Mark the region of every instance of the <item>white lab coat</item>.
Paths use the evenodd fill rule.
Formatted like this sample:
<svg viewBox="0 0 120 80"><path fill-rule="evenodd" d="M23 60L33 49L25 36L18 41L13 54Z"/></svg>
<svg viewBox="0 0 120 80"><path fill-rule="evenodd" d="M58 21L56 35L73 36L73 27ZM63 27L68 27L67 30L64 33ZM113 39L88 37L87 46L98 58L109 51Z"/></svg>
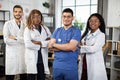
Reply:
<svg viewBox="0 0 120 80"><path fill-rule="evenodd" d="M42 26L41 36L40 36L42 44L42 48L41 49L43 61L44 64L45 74L50 74L49 68L48 65L48 50L47 46L49 41L46 41L46 38L51 37L51 33L49 29L45 26L44 25L44 29Z"/></svg>
<svg viewBox="0 0 120 80"><path fill-rule="evenodd" d="M86 45L81 46L80 53L81 57L79 67L79 80L81 80L82 71L82 67L83 57L84 53L86 53L87 69L88 80L107 80L107 78L105 66L103 57L102 46L104 45L105 41L105 34L103 33L98 29L97 31L92 34L88 34L86 37L82 39L82 44L83 44L85 43L84 39L85 41L85 38L86 38Z"/></svg>
<svg viewBox="0 0 120 80"><path fill-rule="evenodd" d="M45 25L44 28L42 27L41 35L38 30L34 29L35 30L31 30L27 28L26 28L24 33L24 37L26 49L26 51L25 55L27 68L27 73L37 73L37 65L36 67L38 55L38 50L40 49L40 45L34 44L30 41L32 40L41 41L42 45L41 51L42 53L43 62L45 70L45 74L49 74L50 72L49 73L48 62L48 50L47 45L49 41L45 41L46 38L51 36L51 34L49 30ZM47 33L45 32L47 31ZM48 35L46 34L48 33ZM46 31L45 30L46 28Z"/></svg>
<svg viewBox="0 0 120 80"><path fill-rule="evenodd" d="M4 41L6 45L5 60L5 67L6 75L12 75L24 73L26 72L26 70L24 58L25 49L23 48L25 48L23 38L23 36L25 25L21 20L20 29L19 28L14 19L9 21L8 21L4 24L3 31ZM17 37L17 40L10 39L9 36L12 35L13 35Z"/></svg>

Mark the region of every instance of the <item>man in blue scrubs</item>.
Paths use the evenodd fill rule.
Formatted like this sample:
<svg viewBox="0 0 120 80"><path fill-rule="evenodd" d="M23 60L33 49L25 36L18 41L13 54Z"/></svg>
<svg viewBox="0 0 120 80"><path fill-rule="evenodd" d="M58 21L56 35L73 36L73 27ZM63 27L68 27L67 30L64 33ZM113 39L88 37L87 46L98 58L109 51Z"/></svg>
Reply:
<svg viewBox="0 0 120 80"><path fill-rule="evenodd" d="M78 56L79 52L77 46L80 40L81 36L81 31L77 28L72 25L72 22L74 18L73 15L73 11L69 8L67 8L63 10L62 15L62 22L64 26L59 28L55 30L52 36L52 38L48 45L49 50L53 50L54 51L54 55L53 70L53 80L78 80L78 64L77 66Z"/></svg>

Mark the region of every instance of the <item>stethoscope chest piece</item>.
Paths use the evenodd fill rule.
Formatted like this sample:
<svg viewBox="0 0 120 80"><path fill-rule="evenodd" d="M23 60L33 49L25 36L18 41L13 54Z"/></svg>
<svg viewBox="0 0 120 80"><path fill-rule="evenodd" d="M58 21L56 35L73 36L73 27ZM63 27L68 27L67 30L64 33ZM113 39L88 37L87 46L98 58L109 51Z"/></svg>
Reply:
<svg viewBox="0 0 120 80"><path fill-rule="evenodd" d="M58 38L58 42L61 42L61 40L62 39Z"/></svg>

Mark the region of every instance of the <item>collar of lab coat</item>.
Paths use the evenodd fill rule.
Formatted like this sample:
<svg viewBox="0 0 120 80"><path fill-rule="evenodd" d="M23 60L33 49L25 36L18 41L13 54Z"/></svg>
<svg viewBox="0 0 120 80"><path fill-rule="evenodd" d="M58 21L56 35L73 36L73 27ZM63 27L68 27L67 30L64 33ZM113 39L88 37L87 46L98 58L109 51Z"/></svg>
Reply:
<svg viewBox="0 0 120 80"><path fill-rule="evenodd" d="M100 29L98 28L95 32L90 34L91 30L89 31L88 35L96 36L99 32L100 34Z"/></svg>
<svg viewBox="0 0 120 80"><path fill-rule="evenodd" d="M16 21L14 20L16 19L11 20L17 25ZM20 25L24 23L23 22L21 19Z"/></svg>

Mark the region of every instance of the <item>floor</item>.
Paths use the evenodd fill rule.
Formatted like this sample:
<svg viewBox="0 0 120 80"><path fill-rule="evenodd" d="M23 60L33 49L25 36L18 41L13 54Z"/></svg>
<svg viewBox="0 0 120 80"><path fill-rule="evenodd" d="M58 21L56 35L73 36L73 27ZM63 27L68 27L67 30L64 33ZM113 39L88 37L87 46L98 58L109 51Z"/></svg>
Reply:
<svg viewBox="0 0 120 80"><path fill-rule="evenodd" d="M5 80L5 77L0 77L0 80Z"/></svg>
<svg viewBox="0 0 120 80"><path fill-rule="evenodd" d="M51 76L47 76L45 80L52 80ZM5 80L5 76L1 77L0 76L0 80ZM18 75L17 77L16 75L15 80L19 80Z"/></svg>
<svg viewBox="0 0 120 80"><path fill-rule="evenodd" d="M1 77L0 76L0 80L5 80L5 76ZM15 80L19 80L17 75L16 77L15 75Z"/></svg>
<svg viewBox="0 0 120 80"><path fill-rule="evenodd" d="M2 75L5 73L1 73L2 72L4 72L4 67L0 66L0 74L0 80L5 80L5 76ZM49 63L50 73L51 74L52 74L52 61L53 61L52 59ZM45 80L52 80L52 75L51 75L47 75ZM19 76L15 76L15 80L19 80Z"/></svg>

